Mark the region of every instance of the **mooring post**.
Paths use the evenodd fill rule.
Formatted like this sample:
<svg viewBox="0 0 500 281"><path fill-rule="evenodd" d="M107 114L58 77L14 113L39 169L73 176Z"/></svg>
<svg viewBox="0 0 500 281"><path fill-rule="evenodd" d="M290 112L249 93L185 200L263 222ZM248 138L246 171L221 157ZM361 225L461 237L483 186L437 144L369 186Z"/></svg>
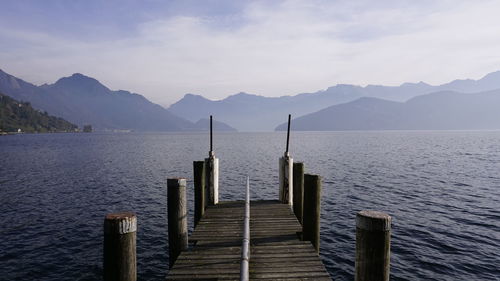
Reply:
<svg viewBox="0 0 500 281"><path fill-rule="evenodd" d="M391 217L387 214L382 212L365 210L358 213L356 219L356 248L355 271L355 281L388 281L390 274L390 246L391 224Z"/></svg>
<svg viewBox="0 0 500 281"><path fill-rule="evenodd" d="M303 240L306 241L311 241L311 242L317 253L319 253L320 239L320 221L321 187L321 177L317 175L304 174L304 180L303 223Z"/></svg>
<svg viewBox="0 0 500 281"><path fill-rule="evenodd" d="M136 259L136 242L137 220L135 214L126 212L128 213L117 213L109 214L105 217L104 224L104 244L103 251L104 255L103 260L103 279L106 281L133 281L137 280Z"/></svg>
<svg viewBox="0 0 500 281"><path fill-rule="evenodd" d="M209 157L205 158L206 176L205 184L206 188L205 191L207 199L209 205L213 205L218 204L218 194L219 172L219 159L215 157L215 153L213 150L213 137L212 114L210 117L210 146Z"/></svg>
<svg viewBox="0 0 500 281"><path fill-rule="evenodd" d="M193 161L193 169L194 177L193 175L194 185L194 225L195 228L199 221L203 216L205 212L206 203L205 196L205 161Z"/></svg>
<svg viewBox="0 0 500 281"><path fill-rule="evenodd" d="M169 242L169 261L170 269L180 254L180 253L188 248L188 236L187 213L186 186L186 179L182 178L168 178L167 181L168 228Z"/></svg>
<svg viewBox="0 0 500 281"><path fill-rule="evenodd" d="M282 203L286 204L293 205L293 159L289 153L289 146L290 128L291 116L289 113L288 120L287 141L284 156L279 159L279 199Z"/></svg>
<svg viewBox="0 0 500 281"><path fill-rule="evenodd" d="M303 213L303 206L304 184L304 164L300 162L294 162L293 165L293 210L298 220L302 225L303 219L302 221Z"/></svg>

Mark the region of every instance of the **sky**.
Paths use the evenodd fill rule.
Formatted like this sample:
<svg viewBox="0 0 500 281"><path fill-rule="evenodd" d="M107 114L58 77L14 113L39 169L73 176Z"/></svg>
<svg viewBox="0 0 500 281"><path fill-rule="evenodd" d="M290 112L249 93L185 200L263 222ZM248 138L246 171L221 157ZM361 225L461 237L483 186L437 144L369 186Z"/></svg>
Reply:
<svg viewBox="0 0 500 281"><path fill-rule="evenodd" d="M167 106L175 102L187 93L200 94L212 100L218 100L239 92L244 92L266 96L279 96L318 91L337 84L378 85L399 85L403 83L424 81L436 85L463 78L478 79L490 72L500 70L500 1L425 0L413 1L400 0L302 1L222 1L104 0L100 1L88 0L0 0L0 69L34 84L53 83L60 78L77 72L93 77L113 90L123 89L141 94L154 102Z"/></svg>

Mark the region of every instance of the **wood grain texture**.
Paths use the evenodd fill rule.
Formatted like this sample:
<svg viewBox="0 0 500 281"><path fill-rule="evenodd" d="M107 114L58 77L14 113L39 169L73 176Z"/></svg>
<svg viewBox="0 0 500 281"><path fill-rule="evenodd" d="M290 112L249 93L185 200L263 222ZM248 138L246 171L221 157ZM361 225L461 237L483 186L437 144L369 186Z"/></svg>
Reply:
<svg viewBox="0 0 500 281"><path fill-rule="evenodd" d="M310 241L316 250L317 253L319 253L320 241L320 218L321 206L320 208L321 200L321 177L317 175L304 174L304 190L303 213L303 240Z"/></svg>
<svg viewBox="0 0 500 281"><path fill-rule="evenodd" d="M176 259L182 251L186 250L188 246L188 237L187 214L186 184L186 179L176 178L169 178L167 181L167 191L168 223L169 254L169 263L171 267Z"/></svg>
<svg viewBox="0 0 500 281"><path fill-rule="evenodd" d="M355 281L388 281L390 278L390 247L391 225L391 217L387 214L375 211L361 211L357 214L356 221L356 248L355 271Z"/></svg>
<svg viewBox="0 0 500 281"><path fill-rule="evenodd" d="M302 228L289 205L280 203L277 199L272 201L251 201L250 238L250 280L331 280L329 275L315 250L310 242L299 240L297 234ZM207 207L205 214L198 224L190 237L190 241L195 241L194 246L188 250L181 253L167 276L167 280L239 280L239 269L240 265L244 210L244 201L234 201L232 202L221 202L217 205Z"/></svg>
<svg viewBox="0 0 500 281"><path fill-rule="evenodd" d="M302 225L303 209L304 175L304 163L298 162L294 162L293 165L293 210L298 220Z"/></svg>
<svg viewBox="0 0 500 281"><path fill-rule="evenodd" d="M104 235L103 258L103 280L108 281L135 281L137 277L136 240L137 220L135 214L131 213L118 213L107 215L104 222Z"/></svg>

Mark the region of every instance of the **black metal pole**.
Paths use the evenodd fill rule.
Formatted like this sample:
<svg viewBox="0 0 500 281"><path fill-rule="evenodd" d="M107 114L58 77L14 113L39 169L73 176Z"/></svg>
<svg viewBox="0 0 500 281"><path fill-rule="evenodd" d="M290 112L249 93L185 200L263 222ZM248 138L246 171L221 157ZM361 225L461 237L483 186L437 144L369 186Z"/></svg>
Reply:
<svg viewBox="0 0 500 281"><path fill-rule="evenodd" d="M213 132L212 119L212 115L210 115L210 151L213 151Z"/></svg>
<svg viewBox="0 0 500 281"><path fill-rule="evenodd" d="M288 119L288 123L287 136L286 149L286 153L288 153L289 149L289 144L290 128L291 118L291 114L289 114Z"/></svg>

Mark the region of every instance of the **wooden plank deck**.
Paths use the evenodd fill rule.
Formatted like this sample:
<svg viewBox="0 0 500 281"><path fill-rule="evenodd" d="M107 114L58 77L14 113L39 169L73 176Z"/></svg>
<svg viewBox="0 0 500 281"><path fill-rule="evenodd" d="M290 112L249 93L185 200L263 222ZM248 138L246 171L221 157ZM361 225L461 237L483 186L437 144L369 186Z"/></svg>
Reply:
<svg viewBox="0 0 500 281"><path fill-rule="evenodd" d="M331 279L318 255L309 241L300 241L298 233L302 231L302 227L288 205L275 201L253 201L251 204L251 219L250 228L251 232L250 279L253 280L331 280Z"/></svg>
<svg viewBox="0 0 500 281"><path fill-rule="evenodd" d="M250 280L332 280L309 241L299 241L297 233L301 231L301 226L287 204L282 204L277 201L251 201L251 215ZM166 280L239 280L244 208L244 201L237 201L233 202L222 202L215 206L208 207L205 214L189 239L194 245L187 251L181 253L168 275Z"/></svg>

